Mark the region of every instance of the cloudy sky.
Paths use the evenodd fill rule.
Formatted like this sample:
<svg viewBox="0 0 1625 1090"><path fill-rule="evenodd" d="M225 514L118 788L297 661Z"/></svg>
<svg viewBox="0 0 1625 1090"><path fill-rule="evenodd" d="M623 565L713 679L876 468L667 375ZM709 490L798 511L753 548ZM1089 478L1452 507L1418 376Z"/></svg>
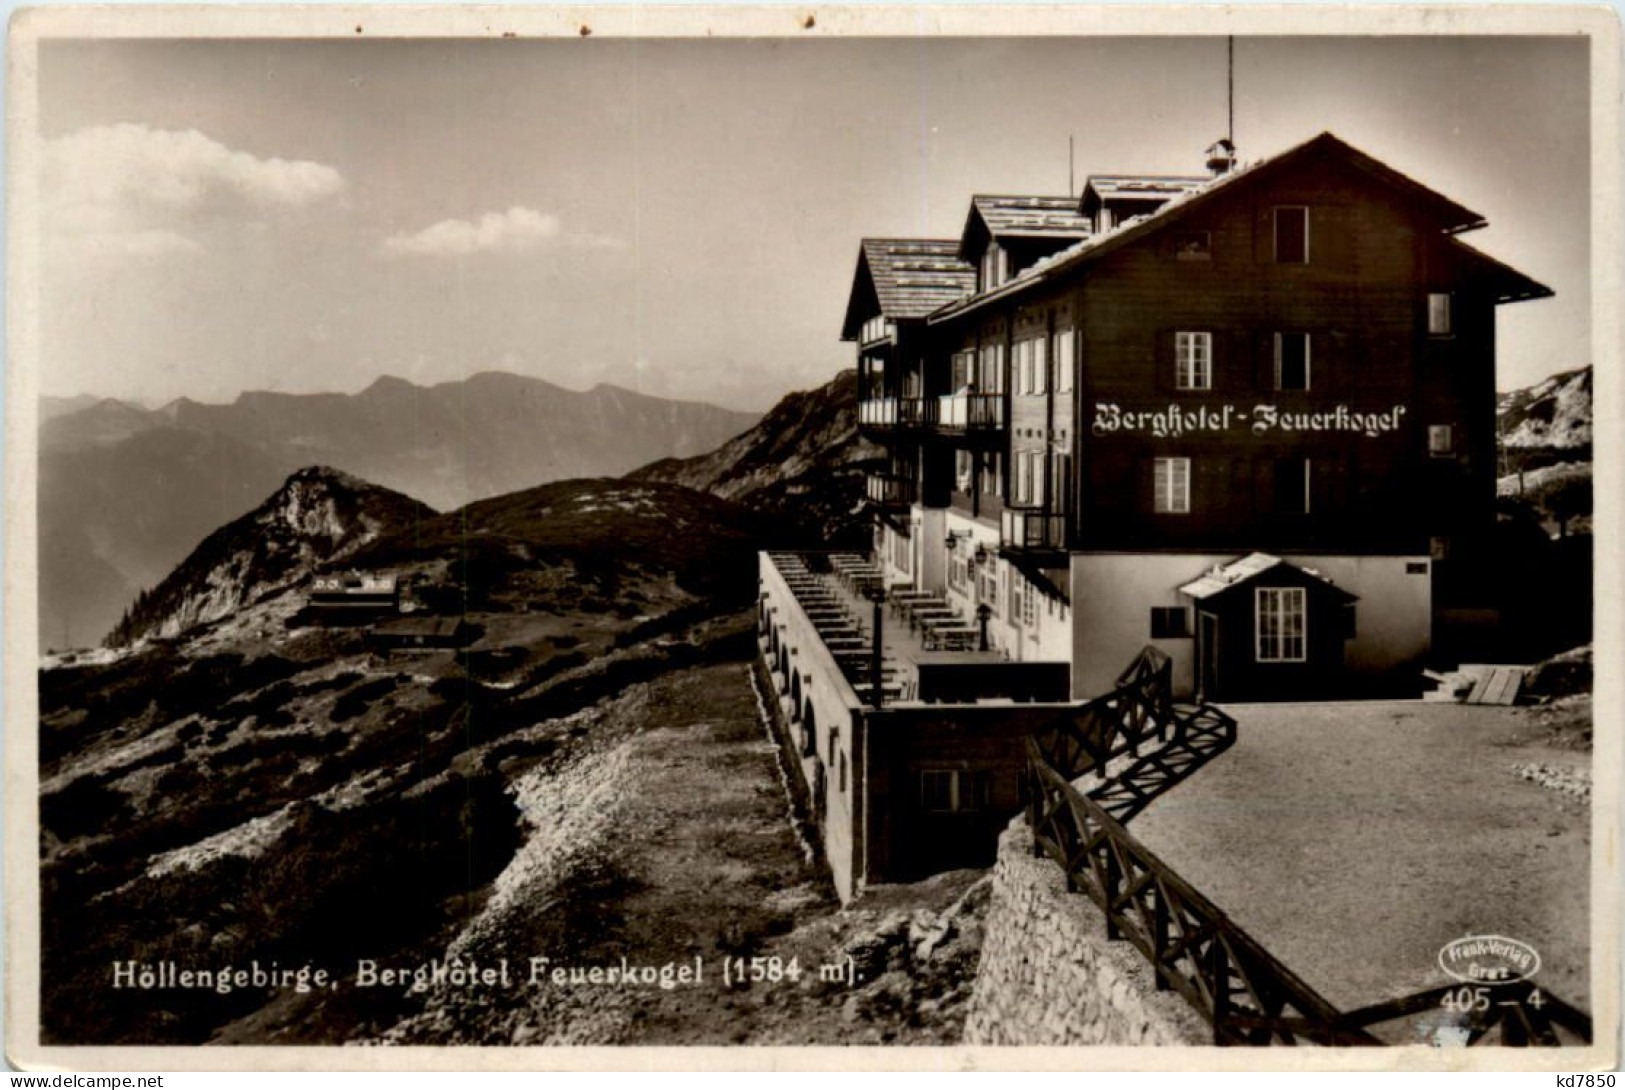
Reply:
<svg viewBox="0 0 1625 1090"><path fill-rule="evenodd" d="M1076 135L1077 172L1199 172L1202 148L1224 132L1224 39L632 41L592 38L546 41L199 41L45 42L40 51L40 117L45 146L41 385L45 394L226 400L245 389L355 392L385 373L429 383L500 367L582 389L603 380L658 394L764 409L786 391L820 384L852 358L837 336L860 236L957 236L971 192L1065 193L1068 134ZM1557 289L1556 299L1502 307L1499 385L1507 389L1590 361L1587 56L1583 39L1241 39L1236 46L1236 139L1250 161L1327 129L1490 218L1469 241Z"/></svg>

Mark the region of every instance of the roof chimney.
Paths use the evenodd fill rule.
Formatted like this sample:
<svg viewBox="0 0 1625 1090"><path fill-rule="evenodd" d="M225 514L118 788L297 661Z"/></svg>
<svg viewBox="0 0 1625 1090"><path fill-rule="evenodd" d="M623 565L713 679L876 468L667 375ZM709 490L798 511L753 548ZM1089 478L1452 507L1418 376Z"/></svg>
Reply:
<svg viewBox="0 0 1625 1090"><path fill-rule="evenodd" d="M1221 138L1206 150L1206 167L1215 178L1222 176L1234 168L1237 158L1234 144L1227 138Z"/></svg>

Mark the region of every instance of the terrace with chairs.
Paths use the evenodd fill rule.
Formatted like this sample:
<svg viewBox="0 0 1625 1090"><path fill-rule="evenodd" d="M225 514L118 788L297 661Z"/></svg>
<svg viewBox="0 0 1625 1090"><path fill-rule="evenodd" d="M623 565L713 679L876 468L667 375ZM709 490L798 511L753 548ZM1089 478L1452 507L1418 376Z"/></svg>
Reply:
<svg viewBox="0 0 1625 1090"><path fill-rule="evenodd" d="M856 552L806 553L776 552L764 556L789 596L772 594L764 564L762 635L770 642L776 638L771 611L793 607L806 620L860 703L870 708L899 703L972 703L982 701L1024 701L1065 702L1069 697L1069 669L1066 663L1019 663L983 647L982 628L938 594L903 583L887 583L879 564ZM874 638L877 626L881 634L878 655Z"/></svg>

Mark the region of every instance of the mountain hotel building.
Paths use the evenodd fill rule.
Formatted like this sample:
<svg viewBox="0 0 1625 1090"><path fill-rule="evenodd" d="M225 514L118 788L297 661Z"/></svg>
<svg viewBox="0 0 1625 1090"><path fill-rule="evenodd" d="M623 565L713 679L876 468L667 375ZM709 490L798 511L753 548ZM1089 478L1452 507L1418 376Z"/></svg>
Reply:
<svg viewBox="0 0 1625 1090"><path fill-rule="evenodd" d="M847 721L845 746L877 732L852 719L965 711L959 723L990 723L1026 704L1057 708L1101 695L1146 644L1170 657L1175 697L1219 701L1323 698L1414 689L1438 629L1485 617L1495 518L1495 307L1551 295L1549 289L1460 241L1483 217L1326 133L1270 159L1239 167L1227 141L1212 146L1203 176L1090 176L1079 198L974 196L958 240L863 240L841 335L857 347L860 429L887 450L887 467L868 481L877 516L872 563L894 595L935 596L954 630L975 629L973 648L900 654L895 697L810 667L817 635L783 627L799 607L772 556L762 558L764 651L788 717L802 721L810 691L846 692L816 718ZM828 757L867 789L847 807L848 885L892 873L874 865L882 812L964 817L964 810L1015 811L1020 750L983 768L974 757L936 758L924 731L912 735L927 750L890 760L885 792L849 764L874 756L815 741L808 789L829 792ZM827 826L838 798L815 804Z"/></svg>

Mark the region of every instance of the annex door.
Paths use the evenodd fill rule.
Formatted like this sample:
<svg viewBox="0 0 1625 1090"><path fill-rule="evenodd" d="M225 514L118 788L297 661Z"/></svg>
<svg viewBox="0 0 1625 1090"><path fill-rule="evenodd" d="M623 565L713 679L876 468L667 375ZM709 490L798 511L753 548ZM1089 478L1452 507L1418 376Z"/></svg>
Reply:
<svg viewBox="0 0 1625 1090"><path fill-rule="evenodd" d="M1218 616L1212 613L1198 611L1197 656L1198 660L1197 699L1201 702L1212 702L1219 699L1219 639L1220 625Z"/></svg>

